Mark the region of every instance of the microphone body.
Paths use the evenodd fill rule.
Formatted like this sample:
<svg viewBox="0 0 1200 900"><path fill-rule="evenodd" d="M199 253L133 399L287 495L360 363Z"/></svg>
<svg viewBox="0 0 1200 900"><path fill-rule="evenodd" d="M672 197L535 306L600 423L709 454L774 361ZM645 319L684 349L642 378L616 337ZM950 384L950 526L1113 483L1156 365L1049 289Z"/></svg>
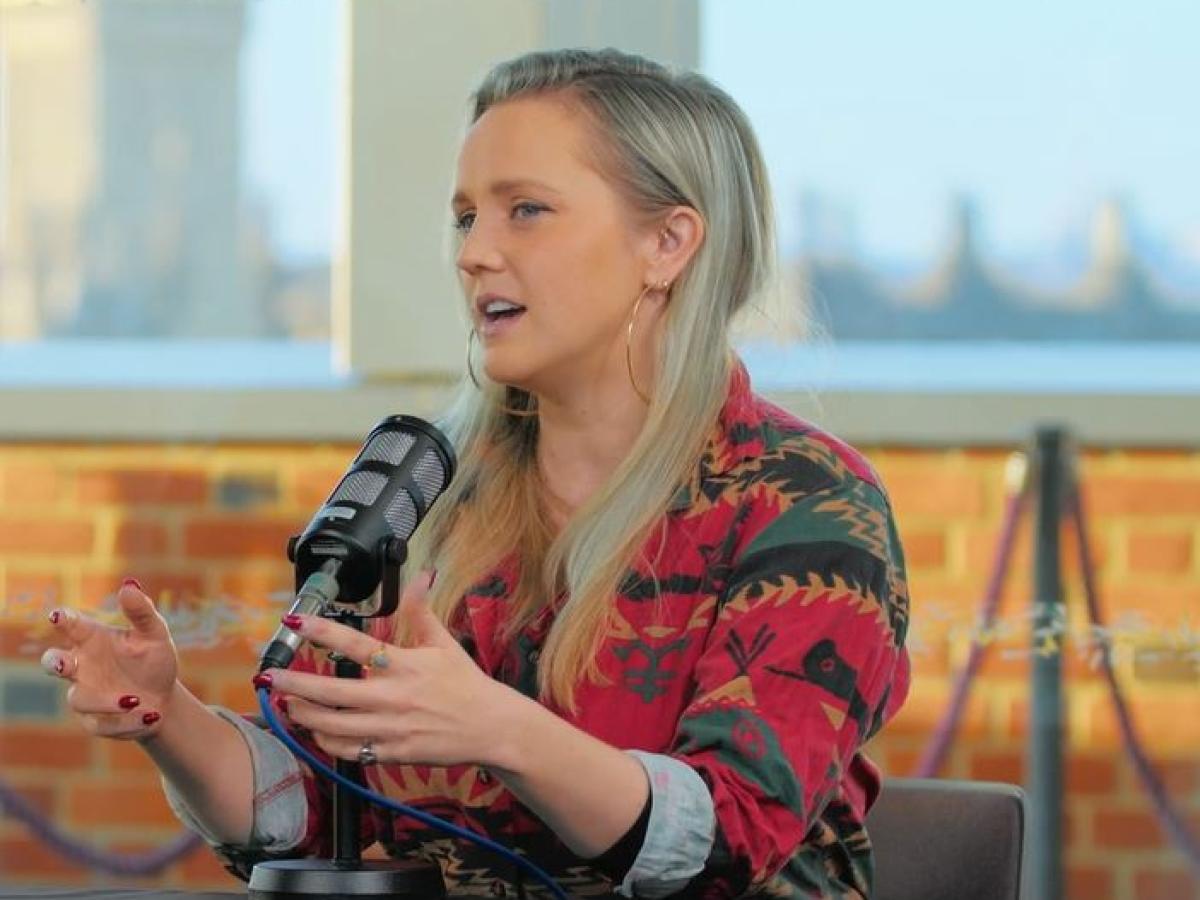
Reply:
<svg viewBox="0 0 1200 900"><path fill-rule="evenodd" d="M416 417L399 415L386 418L374 427L347 471L301 535L289 542L288 557L295 564L297 595L291 613L324 615L337 604L357 605L371 597L384 579L385 589L376 608L354 613L363 617L391 614L398 602L395 571L406 557L408 540L453 477L456 461L452 445L434 426ZM281 626L266 649L260 668L288 666L302 641L295 632Z"/></svg>

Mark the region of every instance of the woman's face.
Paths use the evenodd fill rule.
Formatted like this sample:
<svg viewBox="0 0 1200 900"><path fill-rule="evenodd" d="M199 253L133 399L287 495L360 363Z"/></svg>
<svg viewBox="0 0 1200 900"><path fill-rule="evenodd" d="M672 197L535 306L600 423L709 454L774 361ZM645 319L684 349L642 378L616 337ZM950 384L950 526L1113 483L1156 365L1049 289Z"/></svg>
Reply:
<svg viewBox="0 0 1200 900"><path fill-rule="evenodd" d="M460 153L452 209L462 240L456 261L472 319L484 349L484 368L492 380L558 399L607 379L628 379L625 367L625 336L631 310L644 284L656 238L652 226L638 227L630 206L589 161L588 145L597 139L579 114L560 98L530 97L494 105L470 128ZM647 327L655 316L645 303L639 311L637 328Z"/></svg>

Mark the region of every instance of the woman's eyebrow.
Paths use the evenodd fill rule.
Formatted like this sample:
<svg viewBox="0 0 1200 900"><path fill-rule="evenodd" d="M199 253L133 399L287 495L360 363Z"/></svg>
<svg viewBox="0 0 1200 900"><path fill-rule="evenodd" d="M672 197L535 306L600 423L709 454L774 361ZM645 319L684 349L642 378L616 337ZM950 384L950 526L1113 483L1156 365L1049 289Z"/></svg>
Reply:
<svg viewBox="0 0 1200 900"><path fill-rule="evenodd" d="M506 179L494 182L490 185L489 192L494 195L508 194L524 188L532 188L559 196L560 192L544 182L530 178L520 178L518 179ZM461 190L454 193L451 202L451 206L458 206L470 202L467 194Z"/></svg>

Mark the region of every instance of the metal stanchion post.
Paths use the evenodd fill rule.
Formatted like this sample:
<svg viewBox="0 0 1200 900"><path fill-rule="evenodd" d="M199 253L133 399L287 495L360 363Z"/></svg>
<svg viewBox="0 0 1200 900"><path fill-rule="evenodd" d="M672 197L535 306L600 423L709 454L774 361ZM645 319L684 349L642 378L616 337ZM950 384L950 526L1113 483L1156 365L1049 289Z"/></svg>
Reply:
<svg viewBox="0 0 1200 900"><path fill-rule="evenodd" d="M1060 532L1063 510L1065 432L1060 427L1042 427L1036 432L1034 459L1037 498L1034 537L1034 569L1033 648L1027 783L1030 799L1028 841L1028 868L1030 896L1037 900L1061 900L1064 887L1062 859L1063 733L1063 701L1061 655L1060 650L1065 626L1060 548Z"/></svg>

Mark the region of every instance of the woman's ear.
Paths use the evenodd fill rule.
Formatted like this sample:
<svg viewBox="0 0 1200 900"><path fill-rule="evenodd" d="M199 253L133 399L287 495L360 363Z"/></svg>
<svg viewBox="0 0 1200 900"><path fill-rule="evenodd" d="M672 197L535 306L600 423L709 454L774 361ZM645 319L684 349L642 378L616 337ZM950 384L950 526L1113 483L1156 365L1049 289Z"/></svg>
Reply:
<svg viewBox="0 0 1200 900"><path fill-rule="evenodd" d="M698 250L703 241L705 233L705 222L695 209L685 206L678 206L671 209L660 222L654 239L647 280L654 283L661 282L674 283Z"/></svg>

